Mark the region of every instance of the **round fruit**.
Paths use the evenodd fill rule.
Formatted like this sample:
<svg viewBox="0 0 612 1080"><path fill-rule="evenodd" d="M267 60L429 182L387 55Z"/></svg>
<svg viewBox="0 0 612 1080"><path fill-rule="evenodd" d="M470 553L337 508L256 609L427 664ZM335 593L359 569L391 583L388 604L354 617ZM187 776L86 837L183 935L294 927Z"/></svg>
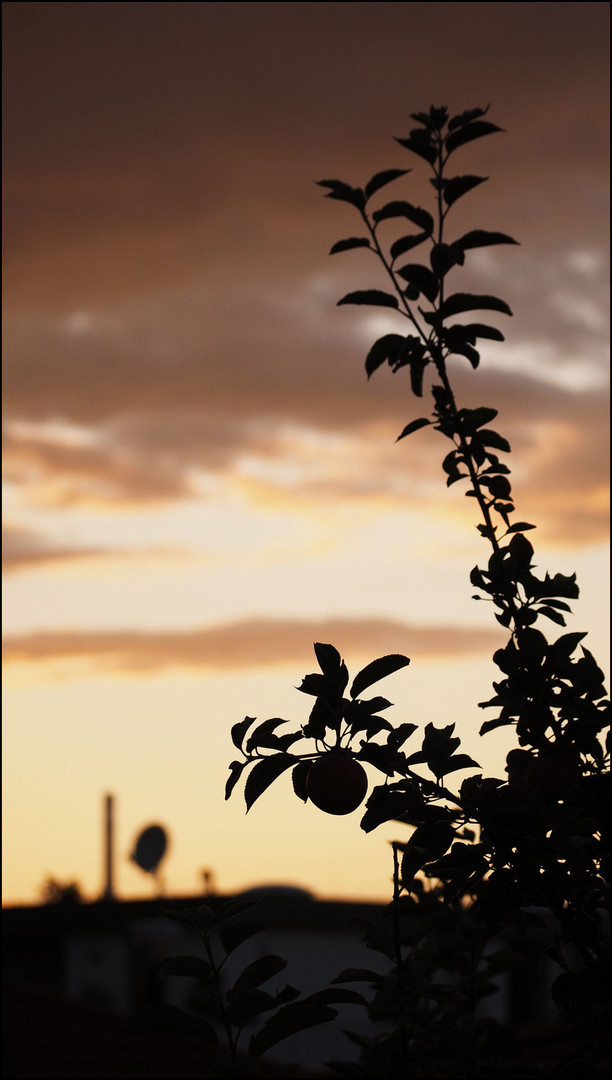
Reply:
<svg viewBox="0 0 612 1080"><path fill-rule="evenodd" d="M576 762L566 757L553 754L545 754L533 759L527 767L524 776L524 789L528 792L539 790L543 797L555 799L560 798L578 783L580 779L580 770Z"/></svg>
<svg viewBox="0 0 612 1080"><path fill-rule="evenodd" d="M335 815L343 815L351 813L361 804L366 795L368 783L366 773L362 765L347 753L332 751L321 756L311 765L306 778L306 789L309 798L317 807L327 813Z"/></svg>

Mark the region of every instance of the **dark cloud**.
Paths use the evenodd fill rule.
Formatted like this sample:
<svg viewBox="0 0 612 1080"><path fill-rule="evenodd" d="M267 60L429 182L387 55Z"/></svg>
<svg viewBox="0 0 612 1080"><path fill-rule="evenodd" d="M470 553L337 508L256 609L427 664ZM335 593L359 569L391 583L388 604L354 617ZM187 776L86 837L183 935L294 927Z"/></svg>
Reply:
<svg viewBox="0 0 612 1080"><path fill-rule="evenodd" d="M313 640L332 641L342 653L373 659L377 655L399 652L421 660L475 656L487 653L503 641L503 632L451 626L415 627L388 619L331 619L314 622L255 618L212 628L170 632L42 632L6 638L3 645L4 662L55 662L80 660L92 666L138 674L178 667L197 669L244 669L291 664L317 664L312 659Z"/></svg>
<svg viewBox="0 0 612 1080"><path fill-rule="evenodd" d="M284 430L291 425L364 440L360 474L330 465L327 476L302 475L287 494L306 499L384 497L419 501L437 481L438 463L424 434L393 450L391 440L421 408L386 370L366 384L362 362L377 331L362 332L365 311L334 307L346 290L381 284L377 268L362 252L326 258L331 243L358 228L352 209L324 198L312 181L331 174L359 183L384 165L415 165L405 182L414 203L432 198L425 171L392 140L411 126L410 111L444 100L454 109L493 100L491 117L507 131L461 150L467 169L492 178L453 210L456 232L477 226L513 233L523 246L469 255L459 288L498 293L510 302L515 320L500 319L509 341L475 375L461 359L454 367L460 403L500 406L499 426L515 449L522 517L541 509L550 535L591 539L604 535L607 404L601 390L605 377L606 283L608 7L602 4L293 4L73 4L52 2L3 4L5 61L5 224L4 407L9 421L63 420L90 428L89 442L68 444L9 424L5 463L13 482L60 506L82 501L143 505L197 495L194 469L229 477L245 454L269 462L288 453ZM259 478L259 493L273 492L275 482Z"/></svg>

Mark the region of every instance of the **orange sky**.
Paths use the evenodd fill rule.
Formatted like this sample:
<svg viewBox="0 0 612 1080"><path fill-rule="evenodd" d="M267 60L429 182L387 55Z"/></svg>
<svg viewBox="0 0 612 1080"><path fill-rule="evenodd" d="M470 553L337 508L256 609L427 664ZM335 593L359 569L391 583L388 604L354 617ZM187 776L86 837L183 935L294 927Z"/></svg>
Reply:
<svg viewBox="0 0 612 1080"><path fill-rule="evenodd" d="M5 900L34 900L44 875L79 879L89 897L100 892L99 816L103 791L117 791L123 855L146 817L164 817L178 840L167 873L172 890L193 891L200 865L214 865L222 889L289 877L327 895L385 895L385 855L359 834L358 817L329 826L293 805L285 789L250 812L222 801L231 724L242 717L302 707L293 688L313 665L312 640L333 640L353 668L384 651L409 652L410 671L393 677L398 705L445 724L462 685L457 719L474 738L493 671L487 659L500 631L470 598L469 568L486 557L461 492L445 490L439 464L446 450L431 431L393 445L405 423L423 411L399 376L381 370L368 384L362 363L374 338L394 324L374 310L335 307L348 289L380 285L377 268L362 252L326 257L331 245L358 225L347 206L325 199L314 181L333 175L359 185L382 167L415 168L398 186L416 204L429 198L426 171L392 140L411 129L410 112L445 102L454 111L491 102L491 119L506 131L461 150L464 171L491 177L454 212L454 229L489 228L513 234L522 246L486 249L469 259L460 288L501 295L515 313L503 326L507 341L485 349L478 373L459 360L453 375L460 403L500 408L498 427L510 440L519 519L535 521L536 562L544 570L578 571L583 597L575 618L605 654L608 622L601 600L608 536L607 256L608 214L608 4L599 3L200 3L4 3L4 238ZM337 854L365 842L373 870L367 880ZM148 888L123 860L119 886L127 896ZM291 858L278 837L279 811L291 838Z"/></svg>

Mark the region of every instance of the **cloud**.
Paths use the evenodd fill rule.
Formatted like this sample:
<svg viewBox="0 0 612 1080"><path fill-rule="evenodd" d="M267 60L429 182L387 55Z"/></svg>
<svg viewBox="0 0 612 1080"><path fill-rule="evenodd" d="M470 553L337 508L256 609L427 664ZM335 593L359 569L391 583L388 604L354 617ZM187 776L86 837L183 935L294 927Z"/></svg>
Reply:
<svg viewBox="0 0 612 1080"><path fill-rule="evenodd" d="M360 656L367 660L392 652L400 652L421 660L458 658L484 654L502 643L502 631L450 626L415 627L389 619L330 619L312 622L255 618L209 628L171 632L40 632L5 638L3 645L4 663L83 662L93 668L135 674L144 674L176 667L197 670L230 670L311 664L312 642L321 640L333 643L343 654Z"/></svg>
<svg viewBox="0 0 612 1080"><path fill-rule="evenodd" d="M52 543L41 534L32 530L13 526L3 523L2 536L2 565L3 573L9 573L41 567L54 563L69 561L76 559L100 558L107 554L97 547L63 547Z"/></svg>
<svg viewBox="0 0 612 1080"><path fill-rule="evenodd" d="M454 492L445 497L439 466L446 451L444 441L432 429L419 432L397 446L394 441L410 418L429 413L432 404L400 398L393 388L407 384L403 371L396 376L384 369L358 391L330 381L320 399L320 383L298 388L286 385L231 412L221 390L204 404L127 413L80 426L60 421L9 421L6 426L4 470L29 505L53 507L83 506L101 509L170 506L178 501L214 498L220 487L244 500L309 509L318 505L365 502L470 516L474 507L463 500L460 511ZM456 360L453 375L459 404L499 406L499 415L493 426L511 440L516 506L521 519L533 520L547 540L563 544L596 542L607 537L609 412L606 395L599 389L571 390L521 372L504 372L501 364L484 365L475 375L464 361Z"/></svg>

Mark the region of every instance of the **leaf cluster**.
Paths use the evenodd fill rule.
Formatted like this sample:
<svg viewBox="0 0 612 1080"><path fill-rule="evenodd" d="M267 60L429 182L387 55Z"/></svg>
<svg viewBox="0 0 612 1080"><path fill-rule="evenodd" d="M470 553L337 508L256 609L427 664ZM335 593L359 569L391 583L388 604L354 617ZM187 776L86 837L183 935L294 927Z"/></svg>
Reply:
<svg viewBox="0 0 612 1080"><path fill-rule="evenodd" d="M392 705L382 696L365 699L360 695L374 684L409 664L409 658L399 654L386 655L370 663L355 676L346 695L349 677L345 663L333 645L315 642L314 649L321 671L306 675L297 690L315 699L307 723L298 729L280 735L277 730L287 722L280 718L267 720L252 728L257 719L249 717L234 725L231 731L232 741L244 758L230 762L230 775L226 784L225 798L229 798L245 769L249 770L245 785L245 800L248 811L259 797L280 775L292 768L293 790L306 801L305 778L313 760L332 749L341 749L363 760L371 760L368 754L375 744L371 741L382 731L393 732L392 724L380 714ZM298 741L307 741L307 749L299 755L290 749ZM359 751L352 745L359 735L365 735ZM403 730L407 738L406 725Z"/></svg>
<svg viewBox="0 0 612 1080"><path fill-rule="evenodd" d="M288 984L277 990L266 989L266 984L278 977L286 967L287 961L275 954L262 955L246 964L229 983L225 977L225 966L230 956L265 927L261 923L246 921L241 918L255 906L254 901L230 900L218 906L203 904L194 912L188 909L165 912L168 916L192 930L201 941L203 956L191 954L165 958L157 973L162 980L170 976L185 976L198 981L198 991L193 997L198 1007L197 1014L168 1004L151 1007L140 1016L140 1023L158 1029L178 1031L200 1038L211 1049L225 1044L225 1049L234 1060L240 1051L241 1039L256 1021L261 1021L244 1046L249 1060L258 1059L283 1040L296 1033L335 1019L337 1011L330 1007L332 1002L355 1000L354 992L334 990L302 996L299 990ZM243 1073L238 1063L230 1075L251 1075L250 1071Z"/></svg>

